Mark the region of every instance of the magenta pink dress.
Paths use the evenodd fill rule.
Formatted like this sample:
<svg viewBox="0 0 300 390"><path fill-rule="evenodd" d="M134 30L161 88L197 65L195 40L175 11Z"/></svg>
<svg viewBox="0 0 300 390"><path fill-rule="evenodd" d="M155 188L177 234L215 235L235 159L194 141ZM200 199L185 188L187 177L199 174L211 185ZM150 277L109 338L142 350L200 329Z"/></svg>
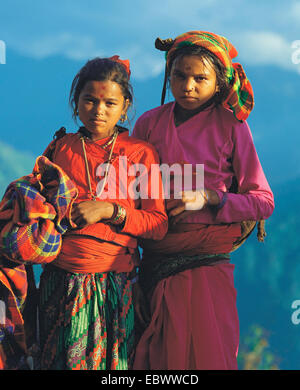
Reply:
<svg viewBox="0 0 300 390"><path fill-rule="evenodd" d="M134 369L205 369L232 370L237 369L237 357L239 341L239 323L236 302L236 291L234 285L234 265L229 263L210 266L203 266L182 272L164 279L157 284L151 299L151 322L139 341L136 351ZM229 193L223 207L214 213L209 207L195 212L184 221L191 223L218 224L254 220L266 219L272 214L274 207L274 198L265 176L255 149L251 133L247 123L237 121L231 112L220 106L207 108L179 126L175 127L173 111L176 103L172 102L148 111L139 118L133 132L133 136L147 141L154 145L159 154L161 162L171 164L182 162L193 164L205 164L204 180L205 188L217 190L220 198L230 187L234 175L238 180L239 194Z"/></svg>

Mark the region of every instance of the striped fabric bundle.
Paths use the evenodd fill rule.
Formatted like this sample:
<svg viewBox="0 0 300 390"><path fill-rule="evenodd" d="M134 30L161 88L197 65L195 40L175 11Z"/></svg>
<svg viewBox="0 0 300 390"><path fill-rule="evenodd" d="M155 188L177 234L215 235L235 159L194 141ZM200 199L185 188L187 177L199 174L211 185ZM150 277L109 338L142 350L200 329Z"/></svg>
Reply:
<svg viewBox="0 0 300 390"><path fill-rule="evenodd" d="M0 301L1 305L0 328L0 369L18 369L26 367L25 357L26 353L26 346L23 313L24 303L28 301L28 276L25 265L29 263L47 263L55 259L59 252L61 245L61 237L71 223L70 216L71 206L77 195L77 190L71 181L60 168L51 162L44 156L39 156L36 161L32 174L23 177L11 183L8 187L0 204Z"/></svg>
<svg viewBox="0 0 300 390"><path fill-rule="evenodd" d="M254 99L252 87L242 67L239 63L232 63L232 59L236 57L238 53L236 49L226 38L213 33L201 31L191 31L178 36L167 53L167 67L174 51L186 46L192 46L194 45L204 47L218 57L218 58L224 66L226 70L228 81L231 86L230 92L226 99L223 103L224 107L231 109L238 120L242 121L246 120L254 106Z"/></svg>
<svg viewBox="0 0 300 390"><path fill-rule="evenodd" d="M77 198L77 190L72 182L62 170L60 167L54 164L45 156L38 157L32 174L23 177L11 183L8 187L0 204L0 226L1 252L9 259L16 262L47 263L55 259L59 252L61 247L62 239L61 235L65 233L68 227L73 226L70 216L72 203Z"/></svg>

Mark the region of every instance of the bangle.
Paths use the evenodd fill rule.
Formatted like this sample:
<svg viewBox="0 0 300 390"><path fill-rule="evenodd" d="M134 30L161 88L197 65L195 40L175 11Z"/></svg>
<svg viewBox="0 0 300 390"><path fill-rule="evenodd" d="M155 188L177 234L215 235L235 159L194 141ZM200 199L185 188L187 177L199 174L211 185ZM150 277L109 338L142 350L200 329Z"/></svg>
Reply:
<svg viewBox="0 0 300 390"><path fill-rule="evenodd" d="M115 219L118 213L118 204L114 203L113 204L114 210L112 215L110 219L110 221Z"/></svg>
<svg viewBox="0 0 300 390"><path fill-rule="evenodd" d="M222 200L221 201L216 207L217 209L221 209L223 207L227 200L227 196L228 196L227 192L223 192Z"/></svg>
<svg viewBox="0 0 300 390"><path fill-rule="evenodd" d="M121 224L125 221L126 217L126 212L125 208L117 204L114 204L114 211L112 216L110 220L111 223L116 225L120 225Z"/></svg>

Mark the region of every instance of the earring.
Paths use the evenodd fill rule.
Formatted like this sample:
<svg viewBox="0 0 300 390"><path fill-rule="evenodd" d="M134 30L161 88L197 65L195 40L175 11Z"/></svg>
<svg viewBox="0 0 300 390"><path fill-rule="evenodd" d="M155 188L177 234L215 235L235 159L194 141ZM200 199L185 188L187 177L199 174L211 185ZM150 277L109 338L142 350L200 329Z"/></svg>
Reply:
<svg viewBox="0 0 300 390"><path fill-rule="evenodd" d="M78 112L77 108L74 108L73 115L74 113L74 117L77 117L78 116Z"/></svg>
<svg viewBox="0 0 300 390"><path fill-rule="evenodd" d="M126 113L122 115L121 114L120 122L123 123L127 120L127 114Z"/></svg>

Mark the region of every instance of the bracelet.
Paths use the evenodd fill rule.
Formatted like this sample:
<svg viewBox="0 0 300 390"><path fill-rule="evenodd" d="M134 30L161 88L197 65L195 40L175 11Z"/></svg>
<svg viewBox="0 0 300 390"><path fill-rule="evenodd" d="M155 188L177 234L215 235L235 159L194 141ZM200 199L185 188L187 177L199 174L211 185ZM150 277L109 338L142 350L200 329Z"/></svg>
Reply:
<svg viewBox="0 0 300 390"><path fill-rule="evenodd" d="M114 210L112 215L110 219L110 221L114 220L116 217L118 213L118 204L114 203L113 204Z"/></svg>
<svg viewBox="0 0 300 390"><path fill-rule="evenodd" d="M117 204L114 204L114 211L112 216L110 220L111 223L114 224L119 225L121 224L125 221L126 217L126 212L125 208Z"/></svg>
<svg viewBox="0 0 300 390"><path fill-rule="evenodd" d="M223 192L223 196L221 201L216 207L217 209L221 209L223 207L227 200L228 195L227 192Z"/></svg>

